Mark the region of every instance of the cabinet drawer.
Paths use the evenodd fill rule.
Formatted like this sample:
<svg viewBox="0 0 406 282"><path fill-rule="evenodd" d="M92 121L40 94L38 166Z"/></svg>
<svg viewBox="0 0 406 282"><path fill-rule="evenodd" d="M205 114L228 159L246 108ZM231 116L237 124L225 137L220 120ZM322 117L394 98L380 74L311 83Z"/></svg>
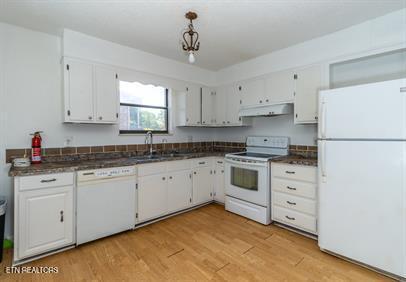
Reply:
<svg viewBox="0 0 406 282"><path fill-rule="evenodd" d="M211 166L212 164L212 159L210 158L200 158L192 160L192 167L194 168L198 167L202 167Z"/></svg>
<svg viewBox="0 0 406 282"><path fill-rule="evenodd" d="M168 172L175 171L186 170L190 170L191 168L191 164L190 160L180 160L178 161L171 161L167 162L167 170Z"/></svg>
<svg viewBox="0 0 406 282"><path fill-rule="evenodd" d="M272 177L271 184L272 190L287 193L298 196L307 197L307 198L316 199L316 184L312 183L295 181L293 180L284 179L280 178Z"/></svg>
<svg viewBox="0 0 406 282"><path fill-rule="evenodd" d="M304 181L315 183L316 183L317 179L317 169L316 167L308 166L304 166L284 164L277 164L273 163L272 166L272 176L295 180Z"/></svg>
<svg viewBox="0 0 406 282"><path fill-rule="evenodd" d="M316 214L316 202L313 200L311 200L287 194L277 192L273 192L272 195L272 203L276 205L294 210L315 216Z"/></svg>
<svg viewBox="0 0 406 282"><path fill-rule="evenodd" d="M166 170L167 166L166 162L158 162L154 163L138 165L138 176L142 176L158 174L166 173Z"/></svg>
<svg viewBox="0 0 406 282"><path fill-rule="evenodd" d="M39 189L51 187L57 187L64 186L73 185L74 181L74 177L73 173L62 173L58 174L54 174L40 175L20 177L19 180L19 190L22 191L26 190Z"/></svg>
<svg viewBox="0 0 406 282"><path fill-rule="evenodd" d="M272 219L274 220L294 227L317 235L316 218L312 216L303 214L292 210L280 207L274 206L273 208Z"/></svg>

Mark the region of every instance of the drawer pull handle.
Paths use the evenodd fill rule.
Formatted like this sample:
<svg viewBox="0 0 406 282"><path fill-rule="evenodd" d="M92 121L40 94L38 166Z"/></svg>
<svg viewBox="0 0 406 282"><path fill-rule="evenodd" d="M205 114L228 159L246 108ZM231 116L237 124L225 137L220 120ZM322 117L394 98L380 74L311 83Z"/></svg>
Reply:
<svg viewBox="0 0 406 282"><path fill-rule="evenodd" d="M49 179L41 180L41 183L46 183L53 182L57 180L56 178L52 178L54 179Z"/></svg>
<svg viewBox="0 0 406 282"><path fill-rule="evenodd" d="M284 216L289 220L295 220L295 218L294 217Z"/></svg>
<svg viewBox="0 0 406 282"><path fill-rule="evenodd" d="M84 176L90 175L94 175L94 172L89 172L87 173L83 173Z"/></svg>
<svg viewBox="0 0 406 282"><path fill-rule="evenodd" d="M223 164L223 161L217 161L218 164Z"/></svg>
<svg viewBox="0 0 406 282"><path fill-rule="evenodd" d="M204 162L199 162L200 165L201 163L201 165L206 163Z"/></svg>
<svg viewBox="0 0 406 282"><path fill-rule="evenodd" d="M295 191L297 190L297 188L288 186L286 186L287 189Z"/></svg>
<svg viewBox="0 0 406 282"><path fill-rule="evenodd" d="M285 202L291 205L296 205L296 203L288 201Z"/></svg>
<svg viewBox="0 0 406 282"><path fill-rule="evenodd" d="M295 171L285 171L286 174L295 174Z"/></svg>
<svg viewBox="0 0 406 282"><path fill-rule="evenodd" d="M60 222L63 222L64 220L64 212L62 211L60 211Z"/></svg>

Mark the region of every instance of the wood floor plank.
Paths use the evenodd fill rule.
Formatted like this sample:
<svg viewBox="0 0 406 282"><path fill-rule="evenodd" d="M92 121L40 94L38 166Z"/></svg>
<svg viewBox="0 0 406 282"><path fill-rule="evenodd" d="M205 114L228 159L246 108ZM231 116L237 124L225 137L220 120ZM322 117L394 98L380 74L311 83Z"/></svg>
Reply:
<svg viewBox="0 0 406 282"><path fill-rule="evenodd" d="M144 227L82 245L76 248L29 263L23 266L58 266L59 274L8 274L0 272L0 281L207 281L391 281L391 279L369 270L320 251L315 240L297 234L273 225L265 226L247 219L225 211L222 205L213 204ZM12 250L5 250L1 268L11 265Z"/></svg>

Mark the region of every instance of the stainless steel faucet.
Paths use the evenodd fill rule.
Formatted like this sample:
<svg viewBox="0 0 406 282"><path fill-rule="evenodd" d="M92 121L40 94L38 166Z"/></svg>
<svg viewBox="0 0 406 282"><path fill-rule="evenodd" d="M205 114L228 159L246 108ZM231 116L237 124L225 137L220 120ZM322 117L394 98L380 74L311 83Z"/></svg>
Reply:
<svg viewBox="0 0 406 282"><path fill-rule="evenodd" d="M148 144L149 142L149 153L151 157L153 154L153 135L152 131L148 131L146 134L145 140L145 144Z"/></svg>

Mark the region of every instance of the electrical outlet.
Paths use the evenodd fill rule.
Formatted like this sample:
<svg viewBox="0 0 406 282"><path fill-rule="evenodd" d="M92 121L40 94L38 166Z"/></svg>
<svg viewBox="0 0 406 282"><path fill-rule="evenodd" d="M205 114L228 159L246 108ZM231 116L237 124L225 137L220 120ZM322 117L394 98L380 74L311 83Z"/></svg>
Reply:
<svg viewBox="0 0 406 282"><path fill-rule="evenodd" d="M64 147L69 147L73 146L73 141L74 137L72 136L66 136L64 142Z"/></svg>

